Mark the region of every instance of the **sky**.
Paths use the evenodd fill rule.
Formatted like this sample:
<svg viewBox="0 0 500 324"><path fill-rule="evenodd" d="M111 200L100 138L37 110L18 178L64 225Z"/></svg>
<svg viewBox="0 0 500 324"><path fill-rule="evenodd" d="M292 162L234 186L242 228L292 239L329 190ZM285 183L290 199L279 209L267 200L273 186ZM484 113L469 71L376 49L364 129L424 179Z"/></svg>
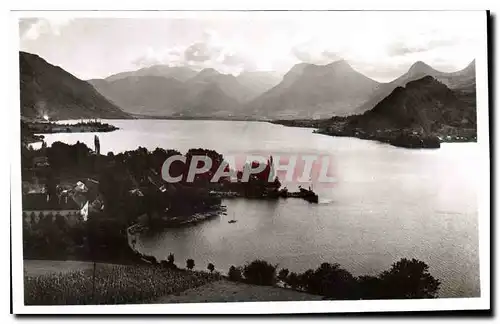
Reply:
<svg viewBox="0 0 500 324"><path fill-rule="evenodd" d="M50 63L59 66L81 79L103 78L116 73L135 70L157 64L166 64L172 66L188 66L196 70L214 68L222 73L238 74L243 71L273 71L284 74L297 63L327 64L343 58L356 70L378 81L384 82L391 81L407 71L410 66L417 61L423 61L438 70L450 72L462 69L475 58L477 51L484 51L484 45L480 41L486 29L476 12L379 12L359 11L355 12L245 12L219 13L213 12L169 13L163 16L144 16L109 18L114 13L107 13L109 17L83 17L71 12L62 16L31 17L19 19L20 50L39 55Z"/></svg>

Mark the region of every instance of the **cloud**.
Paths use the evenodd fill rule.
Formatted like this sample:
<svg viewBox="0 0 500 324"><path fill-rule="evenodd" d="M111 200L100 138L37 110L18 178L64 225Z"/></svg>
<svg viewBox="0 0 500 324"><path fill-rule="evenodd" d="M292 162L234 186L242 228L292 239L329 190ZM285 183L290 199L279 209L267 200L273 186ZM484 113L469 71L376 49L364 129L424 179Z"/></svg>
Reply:
<svg viewBox="0 0 500 324"><path fill-rule="evenodd" d="M224 56L223 63L228 65L231 66L237 66L244 65L248 62L247 61L242 55L238 54L225 53Z"/></svg>
<svg viewBox="0 0 500 324"><path fill-rule="evenodd" d="M407 38L403 40L398 40L393 42L388 45L387 50L387 54L390 56L402 56L415 53L420 53L430 51L444 47L449 47L454 46L458 44L464 40L459 37L455 36L445 36L441 35L436 31L431 32L422 33L417 36L413 38Z"/></svg>
<svg viewBox="0 0 500 324"><path fill-rule="evenodd" d="M301 44L295 46L291 48L291 53L295 58L301 62L313 64L327 64L344 58L339 52L325 47L312 41L308 41Z"/></svg>
<svg viewBox="0 0 500 324"><path fill-rule="evenodd" d="M336 61L342 59L342 57L340 57L338 53L332 51L326 50L322 52L322 56L328 59L330 59Z"/></svg>
<svg viewBox="0 0 500 324"><path fill-rule="evenodd" d="M20 35L22 40L36 40L42 35L46 34L50 34L58 36L61 34L61 30L73 20L69 18L53 18L49 19L41 18L20 18L19 23Z"/></svg>
<svg viewBox="0 0 500 324"><path fill-rule="evenodd" d="M291 48L291 52L299 61L303 62L310 63L312 62L312 55L306 50L298 46Z"/></svg>
<svg viewBox="0 0 500 324"><path fill-rule="evenodd" d="M428 50L429 50L429 46L418 45L414 46L410 45L407 45L402 42L397 42L390 45L387 50L387 54L391 56L403 56L408 54L424 52Z"/></svg>
<svg viewBox="0 0 500 324"><path fill-rule="evenodd" d="M217 58L220 54L220 49L215 47L211 47L208 43L198 42L193 44L186 48L184 52L184 56L187 61L202 62L212 59Z"/></svg>
<svg viewBox="0 0 500 324"><path fill-rule="evenodd" d="M226 44L222 44L217 34L213 31L207 30L202 34L201 38L187 45L164 49L156 49L150 48L143 54L132 60L133 65L140 68L158 64L164 64L172 66L188 66L196 70L200 70L206 68L214 68L223 73L239 73L242 69L249 70L255 70L256 66L254 62L244 54L243 50L237 50Z"/></svg>
<svg viewBox="0 0 500 324"><path fill-rule="evenodd" d="M176 47L171 48L164 50L156 50L150 47L145 51L145 53L132 60L133 65L140 68L154 66L152 65L167 64L173 66L183 65L184 59L184 48Z"/></svg>

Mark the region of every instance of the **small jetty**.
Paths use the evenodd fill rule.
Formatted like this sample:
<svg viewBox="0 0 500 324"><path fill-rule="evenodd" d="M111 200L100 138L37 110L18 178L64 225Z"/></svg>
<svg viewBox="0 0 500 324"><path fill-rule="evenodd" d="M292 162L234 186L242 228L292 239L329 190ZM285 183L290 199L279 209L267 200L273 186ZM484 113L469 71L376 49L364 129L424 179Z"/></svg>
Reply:
<svg viewBox="0 0 500 324"><path fill-rule="evenodd" d="M247 195L243 193L227 191L211 191L209 195L221 198L237 198L260 199L297 198L303 199L311 203L319 203L319 197L311 188L307 189L301 188L299 186L299 191L295 192L291 192L286 188L278 190L269 191L258 195Z"/></svg>
<svg viewBox="0 0 500 324"><path fill-rule="evenodd" d="M311 203L319 203L319 199L318 195L311 189L307 189L301 188L300 187L298 192L290 192L285 188L279 191L279 193L280 197L285 198L301 198Z"/></svg>

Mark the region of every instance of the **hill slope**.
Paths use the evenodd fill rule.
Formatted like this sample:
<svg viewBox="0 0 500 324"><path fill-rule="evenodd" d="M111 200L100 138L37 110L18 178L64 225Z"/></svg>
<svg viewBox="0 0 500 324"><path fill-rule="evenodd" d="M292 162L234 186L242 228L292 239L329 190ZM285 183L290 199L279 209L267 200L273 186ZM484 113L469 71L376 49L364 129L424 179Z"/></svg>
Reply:
<svg viewBox="0 0 500 324"><path fill-rule="evenodd" d="M61 68L50 64L43 59L36 55L24 52L19 52L20 68L20 88L21 116L29 118L41 118L45 115L54 120L61 119L96 118L130 118L130 116L105 98L90 84L75 77Z"/></svg>
<svg viewBox="0 0 500 324"><path fill-rule="evenodd" d="M251 102L246 109L249 113L272 118L319 118L334 115L342 116L351 114L354 109L367 100L379 83L354 70L346 61L342 60L327 65L299 64L295 66L287 73L279 84Z"/></svg>
<svg viewBox="0 0 500 324"><path fill-rule="evenodd" d="M242 71L236 78L240 84L247 88L250 94L249 99L253 99L267 91L278 84L282 80L279 76L271 72L251 71L253 72L246 71Z"/></svg>
<svg viewBox="0 0 500 324"><path fill-rule="evenodd" d="M427 75L432 77L444 84L453 90L462 92L467 98L471 105L475 106L475 61L473 61L465 68L459 71L450 73L438 71L426 64L420 61L418 61L411 66L407 73L388 83L380 84L369 99L357 108L354 113L359 114L371 109L392 92L395 88L405 86L408 82L420 79Z"/></svg>
<svg viewBox="0 0 500 324"><path fill-rule="evenodd" d="M230 96L217 84L209 82L209 83L200 84L188 86L186 96L182 101L181 109L175 114L180 116L199 117L223 117L232 116L238 113L241 108L241 106L237 99Z"/></svg>
<svg viewBox="0 0 500 324"><path fill-rule="evenodd" d="M362 115L351 117L348 123L350 127L357 127L367 132L374 132L378 130L401 130L405 129L424 134L431 134L442 135L443 131L449 127L476 128L476 114L475 109L471 109L467 104L459 99L456 94L445 85L429 75L415 81L408 82L406 87L398 87L388 96L381 101L371 110L366 112Z"/></svg>
<svg viewBox="0 0 500 324"><path fill-rule="evenodd" d="M169 115L181 109L181 105L187 94L187 92L183 83L173 78L167 78L160 76L129 76L112 81L108 81L104 79L90 80L88 81L93 84L96 89L108 99L121 107L127 112L133 114L158 115Z"/></svg>
<svg viewBox="0 0 500 324"><path fill-rule="evenodd" d="M190 92L198 93L206 90L206 88L215 85L223 91L227 96L237 100L239 102L245 102L254 94L250 90L241 84L236 77L230 74L222 74L212 68L208 68L201 71L195 76L187 81L186 80L186 85L190 90Z"/></svg>

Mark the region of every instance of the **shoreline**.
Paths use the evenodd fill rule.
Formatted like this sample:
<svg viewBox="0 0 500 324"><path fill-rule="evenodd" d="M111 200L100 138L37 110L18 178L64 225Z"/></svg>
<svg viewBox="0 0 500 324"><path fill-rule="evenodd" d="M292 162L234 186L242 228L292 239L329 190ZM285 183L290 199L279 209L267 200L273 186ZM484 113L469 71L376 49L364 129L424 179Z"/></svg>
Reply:
<svg viewBox="0 0 500 324"><path fill-rule="evenodd" d="M132 114L133 118L139 120L184 120L217 121L251 121L264 122L268 122L271 120L263 119L258 119L250 117L219 117L207 116L205 117L201 116L195 116L191 117L187 116L162 116L148 115Z"/></svg>
<svg viewBox="0 0 500 324"><path fill-rule="evenodd" d="M300 198L305 200L311 203L319 203L319 196L315 192L311 190L301 189L296 192L290 192L285 189L280 189L271 195L261 196L246 196L238 192L233 192L217 191L213 191L209 194L219 198L230 199L241 198L239 199L266 200L272 199L275 200L282 198L282 199L295 198Z"/></svg>
<svg viewBox="0 0 500 324"><path fill-rule="evenodd" d="M397 147L413 149L439 149L442 143L477 143L477 136L463 135L445 135L447 136L414 134L401 130L396 132L392 131L386 131L380 134L376 133L367 133L361 130L356 130L346 131L339 129L327 129L332 127L328 120L278 120L270 121L270 123L280 125L287 127L293 127L310 128L314 129L312 133L336 137L347 137L373 141L388 144Z"/></svg>
<svg viewBox="0 0 500 324"><path fill-rule="evenodd" d="M196 213L187 217L178 216L176 217L172 217L168 219L162 218L158 221L161 225L161 231L171 228L175 228L188 226L196 224L204 221L209 220L221 215L225 214L227 210L225 206L221 206L221 208L217 210L208 211L201 213ZM128 243L130 248L136 253L141 253L135 249L133 242L143 233L151 231L152 229L148 224L144 224L139 222L131 225L126 229Z"/></svg>
<svg viewBox="0 0 500 324"><path fill-rule="evenodd" d="M105 123L95 122L81 122L74 124L60 124L51 122L47 123L35 122L29 122L31 123L26 123L27 129L30 133L37 135L45 134L64 133L82 133L109 132L114 131L120 129L113 125Z"/></svg>

